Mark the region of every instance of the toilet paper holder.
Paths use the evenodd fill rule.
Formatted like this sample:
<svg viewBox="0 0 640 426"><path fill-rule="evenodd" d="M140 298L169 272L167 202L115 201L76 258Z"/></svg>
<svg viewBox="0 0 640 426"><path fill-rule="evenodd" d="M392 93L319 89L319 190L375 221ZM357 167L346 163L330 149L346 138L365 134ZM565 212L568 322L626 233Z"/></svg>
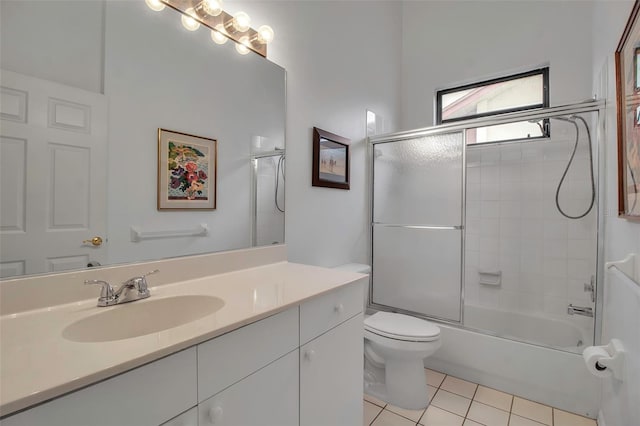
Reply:
<svg viewBox="0 0 640 426"><path fill-rule="evenodd" d="M601 371L609 370L616 379L623 380L624 374L624 355L625 351L621 341L617 339L612 339L607 345L596 347L604 349L609 356L604 356L597 361L595 365L596 370Z"/></svg>

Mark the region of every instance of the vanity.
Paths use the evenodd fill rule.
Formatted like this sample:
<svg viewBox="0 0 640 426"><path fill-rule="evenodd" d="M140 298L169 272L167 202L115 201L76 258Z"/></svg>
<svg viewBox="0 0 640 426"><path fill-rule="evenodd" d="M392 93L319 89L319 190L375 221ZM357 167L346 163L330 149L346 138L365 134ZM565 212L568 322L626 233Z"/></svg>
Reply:
<svg viewBox="0 0 640 426"><path fill-rule="evenodd" d="M1 380L0 407L3 426L28 425L169 425L173 426L212 425L357 425L362 423L363 295L366 275L286 262L286 246L276 246L210 254L1 282ZM95 307L99 288L82 285L85 279L102 279L116 283L157 268L161 272L148 279L151 298L109 307Z"/></svg>

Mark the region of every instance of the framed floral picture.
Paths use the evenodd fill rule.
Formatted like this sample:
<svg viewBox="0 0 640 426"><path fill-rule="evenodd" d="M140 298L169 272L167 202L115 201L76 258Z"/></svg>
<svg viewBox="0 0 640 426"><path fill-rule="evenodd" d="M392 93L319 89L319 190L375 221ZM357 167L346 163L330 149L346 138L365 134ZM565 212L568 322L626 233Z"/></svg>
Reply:
<svg viewBox="0 0 640 426"><path fill-rule="evenodd" d="M212 210L216 208L216 196L217 140L164 129L158 129L158 191L157 206L158 210L183 210L187 209Z"/></svg>

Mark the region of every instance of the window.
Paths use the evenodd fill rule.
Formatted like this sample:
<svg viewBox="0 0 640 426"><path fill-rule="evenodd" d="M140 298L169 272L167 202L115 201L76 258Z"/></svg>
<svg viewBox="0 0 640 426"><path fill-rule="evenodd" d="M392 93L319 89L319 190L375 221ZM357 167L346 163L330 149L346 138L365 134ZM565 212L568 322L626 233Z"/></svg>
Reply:
<svg viewBox="0 0 640 426"><path fill-rule="evenodd" d="M436 95L437 104L436 117L437 124L441 124L517 111L547 107L549 106L549 67L527 72L438 91ZM467 133L467 143L482 143L531 138L548 137L548 125L546 121L541 123L522 122L471 129Z"/></svg>

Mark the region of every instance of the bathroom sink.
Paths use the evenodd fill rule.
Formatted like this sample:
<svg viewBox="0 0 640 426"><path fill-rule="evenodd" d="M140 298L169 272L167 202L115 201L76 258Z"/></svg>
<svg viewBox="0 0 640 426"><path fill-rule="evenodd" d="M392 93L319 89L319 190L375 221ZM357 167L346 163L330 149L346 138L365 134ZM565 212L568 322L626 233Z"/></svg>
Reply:
<svg viewBox="0 0 640 426"><path fill-rule="evenodd" d="M152 298L141 302L135 302L119 305L109 308L95 308L99 309L108 309L72 323L63 330L63 337L68 340L78 342L101 342L118 340L141 336L169 329L200 319L221 309L225 303L222 299L213 296L195 295L187 295L153 299Z"/></svg>

